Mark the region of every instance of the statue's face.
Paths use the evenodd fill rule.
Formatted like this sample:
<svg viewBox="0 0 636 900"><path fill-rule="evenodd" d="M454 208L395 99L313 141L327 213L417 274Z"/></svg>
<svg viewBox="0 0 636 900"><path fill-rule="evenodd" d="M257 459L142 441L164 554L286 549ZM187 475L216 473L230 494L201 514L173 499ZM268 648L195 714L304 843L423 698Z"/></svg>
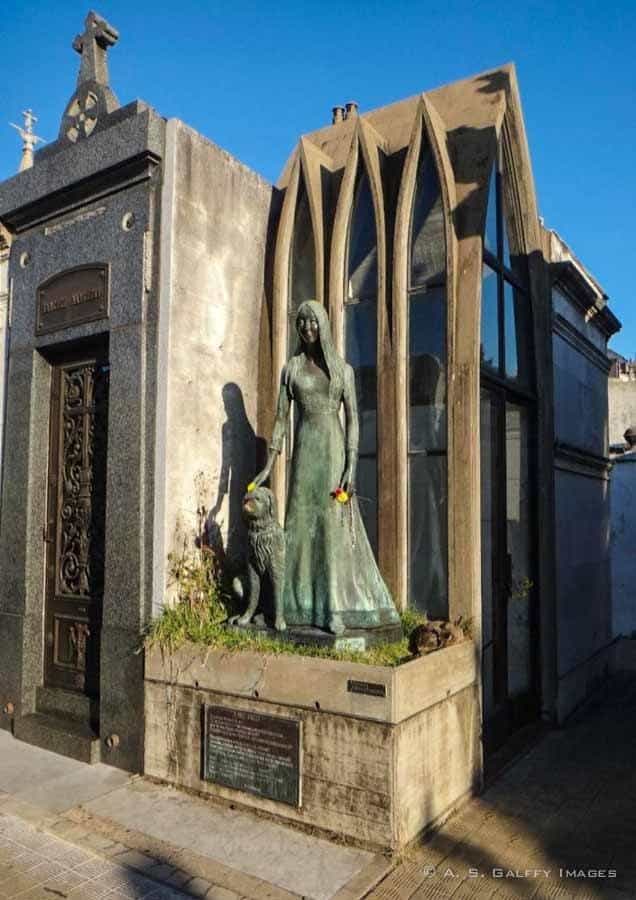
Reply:
<svg viewBox="0 0 636 900"><path fill-rule="evenodd" d="M298 333L304 344L314 344L319 338L319 324L314 314L310 312L299 314L296 324Z"/></svg>

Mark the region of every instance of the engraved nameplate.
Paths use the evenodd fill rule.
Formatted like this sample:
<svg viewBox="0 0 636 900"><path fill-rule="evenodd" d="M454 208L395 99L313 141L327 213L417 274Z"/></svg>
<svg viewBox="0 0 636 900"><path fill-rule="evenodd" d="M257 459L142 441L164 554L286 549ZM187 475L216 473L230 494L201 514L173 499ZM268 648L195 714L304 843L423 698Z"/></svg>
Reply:
<svg viewBox="0 0 636 900"><path fill-rule="evenodd" d="M206 780L294 806L300 806L300 747L301 723L297 720L261 714L232 708L206 705L204 711L203 776Z"/></svg>
<svg viewBox="0 0 636 900"><path fill-rule="evenodd" d="M37 305L36 336L107 317L109 313L109 270L107 265L98 265L83 266L63 272L50 278L39 287L37 293Z"/></svg>
<svg viewBox="0 0 636 900"><path fill-rule="evenodd" d="M350 692L377 697L386 697L386 684L361 681L348 680L347 685L348 692Z"/></svg>

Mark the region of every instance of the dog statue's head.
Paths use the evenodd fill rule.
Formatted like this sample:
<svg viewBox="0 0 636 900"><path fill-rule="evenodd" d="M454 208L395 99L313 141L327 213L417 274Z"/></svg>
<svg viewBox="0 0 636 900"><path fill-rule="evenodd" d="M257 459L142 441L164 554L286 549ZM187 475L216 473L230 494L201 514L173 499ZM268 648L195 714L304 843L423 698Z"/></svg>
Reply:
<svg viewBox="0 0 636 900"><path fill-rule="evenodd" d="M245 494L243 501L243 516L248 524L257 522L262 523L273 519L277 520L276 509L276 502L273 494L270 489L261 486Z"/></svg>

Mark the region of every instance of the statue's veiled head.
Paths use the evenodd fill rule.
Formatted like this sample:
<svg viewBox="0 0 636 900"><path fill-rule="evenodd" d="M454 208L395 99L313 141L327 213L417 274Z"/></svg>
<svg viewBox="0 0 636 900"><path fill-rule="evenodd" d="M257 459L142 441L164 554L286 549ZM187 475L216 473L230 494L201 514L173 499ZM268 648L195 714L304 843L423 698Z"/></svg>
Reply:
<svg viewBox="0 0 636 900"><path fill-rule="evenodd" d="M318 343L322 352L332 383L332 390L336 395L342 387L344 378L344 361L339 354L333 341L328 314L324 306L315 300L306 300L299 306L296 316L296 328L299 340L295 355L301 354L305 348Z"/></svg>
<svg viewBox="0 0 636 900"><path fill-rule="evenodd" d="M313 311L307 308L303 312L298 314L296 322L296 328L301 341L306 346L311 346L320 340L320 331L318 321Z"/></svg>
<svg viewBox="0 0 636 900"><path fill-rule="evenodd" d="M309 300L303 302L298 309L296 317L296 330L301 341L306 344L312 344L319 340L322 345L325 338L330 339L331 337L330 325L327 313L323 305L314 300Z"/></svg>

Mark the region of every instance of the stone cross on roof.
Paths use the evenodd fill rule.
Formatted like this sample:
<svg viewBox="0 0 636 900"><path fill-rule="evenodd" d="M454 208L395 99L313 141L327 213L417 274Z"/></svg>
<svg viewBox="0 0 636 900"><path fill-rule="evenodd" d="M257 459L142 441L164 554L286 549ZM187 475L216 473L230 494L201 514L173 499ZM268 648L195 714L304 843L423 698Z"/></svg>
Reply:
<svg viewBox="0 0 636 900"><path fill-rule="evenodd" d="M83 34L76 36L72 46L81 56L81 61L76 90L65 110L60 127L59 139L76 143L93 132L102 118L119 107L119 102L110 88L107 61L107 50L116 43L119 37L118 31L94 11L90 11L85 21L85 29Z"/></svg>

